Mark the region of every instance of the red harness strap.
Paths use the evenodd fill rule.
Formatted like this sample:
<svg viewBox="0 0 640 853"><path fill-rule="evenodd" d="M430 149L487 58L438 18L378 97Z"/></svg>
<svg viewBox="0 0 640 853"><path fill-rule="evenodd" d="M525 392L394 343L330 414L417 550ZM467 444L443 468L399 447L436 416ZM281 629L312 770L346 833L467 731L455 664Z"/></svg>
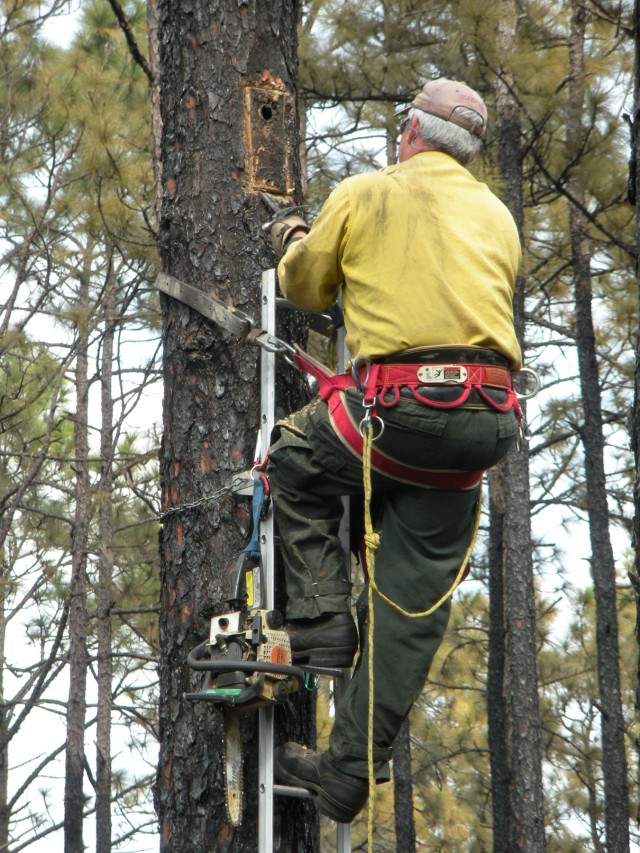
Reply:
<svg viewBox="0 0 640 853"><path fill-rule="evenodd" d="M372 363L358 370L365 390L363 403L373 417L377 403L386 408L398 404L402 387L409 388L418 402L434 408L447 409L461 407L474 389L487 404L502 412L514 409L519 419L520 408L511 384L511 374L505 367L471 364L382 364ZM333 374L322 364L297 347L294 361L299 368L313 376L318 381L320 398L328 402L330 419L337 435L354 454L361 457L363 441L359 425L354 421L345 404L344 391L356 385L351 373ZM446 471L425 469L406 465L373 447L371 454L371 464L374 469L391 478L414 485L436 488L470 489L476 487L482 478L484 471ZM426 398L417 392L418 388L428 385L460 385L460 396L451 401L437 401ZM483 385L507 391L506 403L501 404L494 400L483 390Z"/></svg>
<svg viewBox="0 0 640 853"><path fill-rule="evenodd" d="M372 446L371 451L371 468L391 478L415 486L449 489L474 489L481 481L484 471L441 471L410 466L396 460ZM329 415L335 431L344 444L358 456L362 458L363 438L358 425L352 418L344 402L344 392L339 391L329 400Z"/></svg>

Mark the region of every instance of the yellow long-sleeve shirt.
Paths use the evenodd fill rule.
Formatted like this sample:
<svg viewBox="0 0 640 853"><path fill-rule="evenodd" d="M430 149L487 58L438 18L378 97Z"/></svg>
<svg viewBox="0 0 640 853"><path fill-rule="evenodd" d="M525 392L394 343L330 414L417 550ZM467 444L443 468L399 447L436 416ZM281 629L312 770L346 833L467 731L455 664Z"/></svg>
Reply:
<svg viewBox="0 0 640 853"><path fill-rule="evenodd" d="M449 155L429 150L415 155L401 163L376 172L348 177L331 193L307 236L291 245L278 266L280 286L288 300L304 309L323 310L335 303L342 287L347 345L351 354L377 358L417 347L452 345L474 346L492 349L507 358L512 369L521 367L521 354L513 326L512 297L522 251L516 226L506 206L482 183Z"/></svg>

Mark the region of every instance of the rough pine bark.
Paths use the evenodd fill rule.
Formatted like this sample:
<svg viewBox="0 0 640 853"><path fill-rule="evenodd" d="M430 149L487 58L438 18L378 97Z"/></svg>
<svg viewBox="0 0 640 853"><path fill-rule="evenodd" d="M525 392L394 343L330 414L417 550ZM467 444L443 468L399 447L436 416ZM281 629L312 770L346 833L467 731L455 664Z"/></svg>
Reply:
<svg viewBox="0 0 640 853"><path fill-rule="evenodd" d="M587 510L591 551L591 569L595 592L599 703L601 723L606 849L612 853L626 853L629 849L629 798L619 661L619 643L615 563L609 529L609 516L604 458L605 448L599 375L592 313L591 246L587 219L583 212L585 202L579 175L574 172L569 178L569 193L576 203L569 202L569 218L575 305L576 340L583 414L583 423L580 431L584 452ZM584 138L582 123L585 77L584 63L586 12L581 3L572 0L569 51L570 70L567 121L567 139L578 141Z"/></svg>
<svg viewBox="0 0 640 853"><path fill-rule="evenodd" d="M7 621L6 608L6 584L2 583L0 590L0 850L9 848L10 837L9 832L11 813L8 803L9 749L7 737L7 732L10 720L5 697L5 652Z"/></svg>
<svg viewBox="0 0 640 853"><path fill-rule="evenodd" d="M90 487L88 457L88 408L89 286L89 271L85 270L81 278L79 300L78 339L75 378L76 392L76 408L74 420L75 456L75 515L72 536L72 572L70 584L70 600L68 626L69 641L69 691L67 709L67 733L65 763L64 815L64 853L84 853L83 824L85 799L83 790L84 770L84 740L86 705L86 682L88 665L87 640L88 621L87 608L87 556L90 515Z"/></svg>
<svg viewBox="0 0 640 853"><path fill-rule="evenodd" d="M101 407L100 458L101 473L99 489L98 586L96 593L97 648L97 678L98 694L96 732L96 853L110 853L112 824L111 817L111 732L112 696L112 634L111 611L113 603L112 585L113 581L113 406L112 386L115 325L115 311L114 276L110 269L104 293L105 328L102 340L102 353L100 375Z"/></svg>
<svg viewBox="0 0 640 853"><path fill-rule="evenodd" d="M160 103L158 21L158 0L147 0L148 63L150 74L149 89L151 112L152 164L153 168L155 192L155 211L157 219L160 220L162 203L162 126Z"/></svg>
<svg viewBox="0 0 640 853"><path fill-rule="evenodd" d="M640 257L640 80L640 0L635 0L634 5L634 99L633 114L627 117L630 125L631 144L628 185L628 200L635 207L636 220L636 274L638 274L638 257ZM633 540L635 557L633 578L638 614L636 629L636 638L640 647L640 327L637 331L634 378L634 399L630 425L632 451L634 456L636 474L633 493L634 503ZM640 711L640 657L637 666L635 708ZM640 308L640 288L638 294L638 304Z"/></svg>
<svg viewBox="0 0 640 853"><path fill-rule="evenodd" d="M535 630L536 625L531 532L528 456L524 448L520 453L513 449L502 464L502 496L493 495L492 507L495 512L502 505L502 518L494 521L492 532L501 531L502 542L492 544L492 555L501 554L502 562L491 566L491 573L502 573L492 584L504 598L491 602L492 612L493 651L504 656L496 661L503 679L502 696L498 697L495 683L491 685L490 698L499 705L489 709L492 750L504 750L506 765L499 761L494 814L497 818L494 828L494 851L540 853L545 849L540 720L538 699ZM503 199L511 211L521 232L523 219L521 127L513 80L505 63L501 68L496 83L496 129L499 167L504 189ZM516 39L517 8L513 0L504 0L500 5L497 44L499 57L506 58L513 49ZM514 318L519 341L524 350L525 316L525 287L522 277L517 280L514 301ZM507 815L495 813L497 807L508 809Z"/></svg>
<svg viewBox="0 0 640 853"><path fill-rule="evenodd" d="M504 519L504 466L499 466L488 472L489 508L490 515L488 557L489 563L489 590L490 612L488 640L487 696L489 758L491 774L493 833L493 853L512 853L509 849L509 763L506 750L507 734L504 689L505 678L504 581L503 567Z"/></svg>
<svg viewBox="0 0 640 853"><path fill-rule="evenodd" d="M416 834L414 817L411 750L410 727L409 718L406 718L395 740L393 748L393 782L396 846L396 853L416 853Z"/></svg>
<svg viewBox="0 0 640 853"><path fill-rule="evenodd" d="M161 834L161 849L167 853L206 853L210 851L255 851L257 847L257 743L254 713L244 718L246 804L242 826L235 830L228 822L224 802L221 713L207 704L186 702L183 693L200 687L202 676L188 672L186 654L208 634L208 619L226 594L226 572L244 544L234 497L218 494L237 472L251 468L258 427L259 387L256 350L239 342L183 305L163 296L164 433L160 457L163 508L166 512L161 537L160 690L160 754L155 796ZM160 268L177 278L212 293L258 319L261 270L275 264L259 228L269 215L260 199L256 163L266 152L247 135L247 110L256 109L265 123L282 118L293 177L292 203L299 188L295 108L297 4L292 0L266 3L231 0L158 0L158 36L162 138L162 209L159 234ZM314 809L308 802L277 800L274 850L315 850L318 823ZM293 725L301 719L294 707L284 706L279 714ZM265 93L264 109L251 101L251 93Z"/></svg>

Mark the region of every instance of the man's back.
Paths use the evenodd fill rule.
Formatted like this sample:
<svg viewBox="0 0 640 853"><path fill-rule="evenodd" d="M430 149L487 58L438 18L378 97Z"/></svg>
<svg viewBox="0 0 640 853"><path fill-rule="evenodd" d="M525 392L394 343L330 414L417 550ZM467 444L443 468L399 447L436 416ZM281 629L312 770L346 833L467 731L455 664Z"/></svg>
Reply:
<svg viewBox="0 0 640 853"><path fill-rule="evenodd" d="M281 286L289 299L313 307L326 307L337 298L341 282L350 353L376 357L418 347L457 344L482 347L501 352L513 368L520 366L520 353L513 329L511 302L520 256L519 236L511 215L495 195L452 158L440 152L430 151L378 172L349 177L331 194L308 236L289 250L280 267Z"/></svg>

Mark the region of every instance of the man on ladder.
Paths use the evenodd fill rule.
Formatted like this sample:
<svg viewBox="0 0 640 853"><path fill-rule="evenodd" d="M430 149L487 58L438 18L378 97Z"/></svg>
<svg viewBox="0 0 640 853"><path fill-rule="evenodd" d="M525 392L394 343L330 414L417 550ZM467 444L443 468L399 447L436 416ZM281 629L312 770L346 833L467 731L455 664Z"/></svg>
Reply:
<svg viewBox="0 0 640 853"><path fill-rule="evenodd" d="M366 804L370 782L388 780L391 746L400 727L420 693L449 619L451 592L464 575L478 522L481 473L501 460L518 436L519 409L510 374L521 367L521 355L513 326L512 299L521 254L518 230L506 206L464 168L477 157L487 122L487 108L478 94L462 83L441 79L428 82L404 111L398 165L345 179L331 194L311 228L295 215L272 226L272 241L281 259L278 269L280 287L289 301L306 309L325 310L341 295L353 372L332 377L320 376L320 397L275 426L268 470L286 574L287 622L294 662L323 666L350 666L359 641L351 614L349 573L339 535L343 495L360 495L371 485L375 526L375 582L369 565L369 585L357 603L360 651L352 681L336 714L327 752L319 753L289 742L275 752L276 781L311 790L321 811L339 822L350 822Z"/></svg>

